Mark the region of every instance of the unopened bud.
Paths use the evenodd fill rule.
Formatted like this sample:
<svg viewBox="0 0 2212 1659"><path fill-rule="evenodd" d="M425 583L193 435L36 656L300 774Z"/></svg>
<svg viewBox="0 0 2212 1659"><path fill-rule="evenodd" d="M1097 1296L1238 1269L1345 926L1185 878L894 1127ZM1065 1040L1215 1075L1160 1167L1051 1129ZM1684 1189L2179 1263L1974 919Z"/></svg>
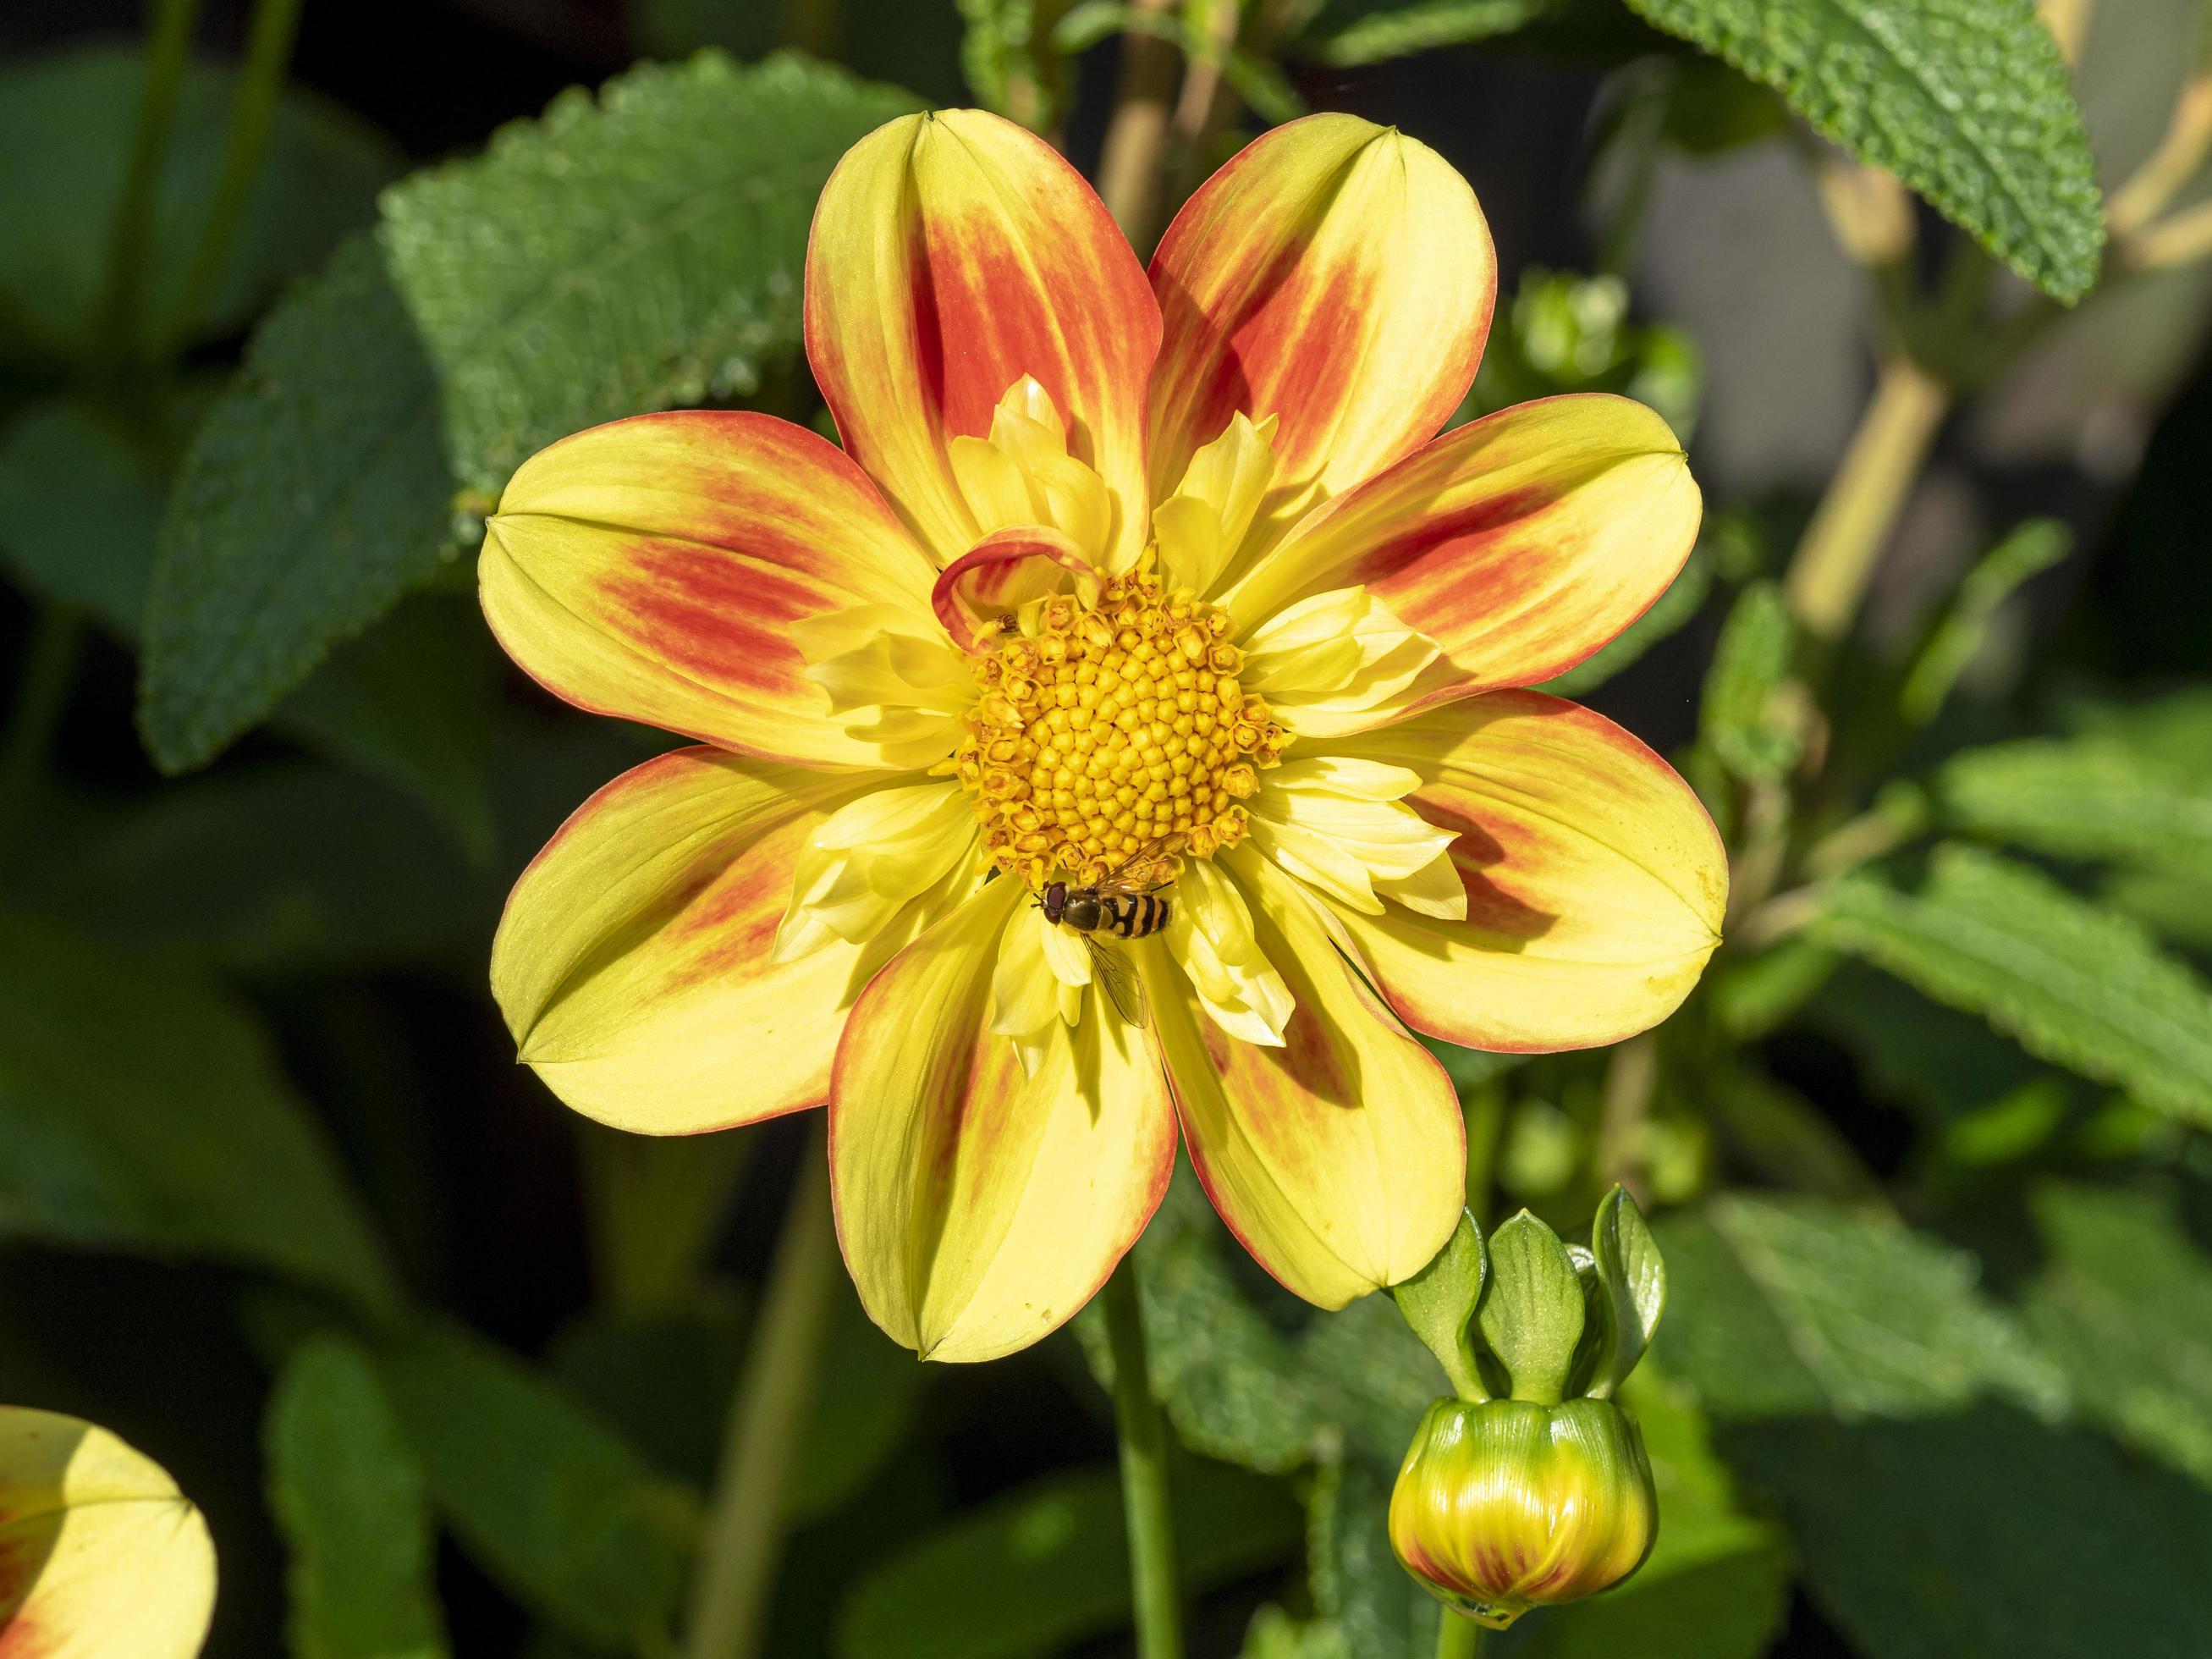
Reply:
<svg viewBox="0 0 2212 1659"><path fill-rule="evenodd" d="M1629 1415L1607 1400L1574 1399L1555 1406L1510 1399L1472 1403L1446 1398L1429 1407L1400 1473L1389 1507L1389 1528L1394 1550L1404 1566L1448 1606L1495 1628L1504 1628L1532 1606L1569 1602L1605 1589L1632 1575L1650 1551L1658 1521L1653 1480L1638 1430Z"/></svg>

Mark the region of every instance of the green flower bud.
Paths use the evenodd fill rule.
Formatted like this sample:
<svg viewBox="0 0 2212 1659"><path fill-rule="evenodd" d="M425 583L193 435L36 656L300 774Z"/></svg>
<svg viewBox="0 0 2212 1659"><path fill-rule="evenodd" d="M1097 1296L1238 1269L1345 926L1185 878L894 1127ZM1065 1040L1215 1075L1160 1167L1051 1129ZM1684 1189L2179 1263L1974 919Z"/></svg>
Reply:
<svg viewBox="0 0 2212 1659"><path fill-rule="evenodd" d="M1643 1564L1656 1536L1658 1513L1650 1465L1635 1421L1609 1401L1584 1398L1552 1406L1529 1401L1437 1401L1428 1408L1397 1479L1388 1517L1391 1542L1401 1564L1447 1605L1495 1628L1504 1628L1530 1607L1572 1601L1624 1581Z"/></svg>

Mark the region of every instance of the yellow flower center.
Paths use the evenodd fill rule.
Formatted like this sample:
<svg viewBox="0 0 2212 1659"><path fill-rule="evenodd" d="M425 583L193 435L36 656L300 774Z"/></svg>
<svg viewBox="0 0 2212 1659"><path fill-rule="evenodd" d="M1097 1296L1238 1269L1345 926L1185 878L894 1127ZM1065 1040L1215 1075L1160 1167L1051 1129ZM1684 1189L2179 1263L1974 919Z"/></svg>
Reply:
<svg viewBox="0 0 2212 1659"><path fill-rule="evenodd" d="M1077 886L1096 884L1150 842L1180 832L1186 853L1203 858L1242 839L1248 827L1243 802L1257 791L1259 769L1276 764L1288 739L1263 700L1243 690L1231 617L1184 587L1167 595L1152 574L1104 578L1091 601L1062 595L1036 603L975 660L981 696L967 715L953 769L971 794L987 851L1000 869L1041 890L1056 873Z"/></svg>

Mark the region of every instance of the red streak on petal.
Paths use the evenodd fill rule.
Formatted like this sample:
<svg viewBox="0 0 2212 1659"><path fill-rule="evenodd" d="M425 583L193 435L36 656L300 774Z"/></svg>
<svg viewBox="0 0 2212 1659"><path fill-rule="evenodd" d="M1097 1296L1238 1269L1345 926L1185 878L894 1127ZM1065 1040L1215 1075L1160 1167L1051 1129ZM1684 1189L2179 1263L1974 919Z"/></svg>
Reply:
<svg viewBox="0 0 2212 1659"><path fill-rule="evenodd" d="M1097 573L1070 541L1055 531L1038 526L1002 529L988 536L941 573L932 592L932 608L951 637L964 652L975 653L985 649L998 632L980 623L970 602L993 568L1042 557L1085 579ZM959 590L963 580L969 584L970 592L964 597Z"/></svg>

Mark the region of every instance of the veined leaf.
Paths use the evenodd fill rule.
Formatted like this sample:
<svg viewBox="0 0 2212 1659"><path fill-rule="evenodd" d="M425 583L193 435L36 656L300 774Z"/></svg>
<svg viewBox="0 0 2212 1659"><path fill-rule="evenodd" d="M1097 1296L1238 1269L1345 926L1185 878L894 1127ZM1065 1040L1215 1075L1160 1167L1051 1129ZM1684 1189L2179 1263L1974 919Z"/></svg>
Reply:
<svg viewBox="0 0 2212 1659"><path fill-rule="evenodd" d="M1127 1623L1130 1595L1122 1499L1117 1474L1101 1470L1054 1475L969 1510L869 1569L848 1595L839 1620L836 1650L840 1659L1041 1659ZM1288 1558L1296 1550L1301 1529L1296 1504L1281 1484L1220 1465L1180 1460L1170 1473L1180 1581L1195 1594Z"/></svg>
<svg viewBox="0 0 2212 1659"><path fill-rule="evenodd" d="M1705 684L1699 719L1700 738L1730 771L1741 778L1763 780L1778 777L1796 765L1802 750L1802 738L1781 719L1775 701L1790 666L1796 643L1795 626L1778 587L1763 580L1747 587L1729 613Z"/></svg>
<svg viewBox="0 0 2212 1659"><path fill-rule="evenodd" d="M2030 739L1966 751L1951 758L1936 779L1936 795L1944 816L1954 827L2062 858L2114 860L2177 875L2198 875L2212 868L2212 774L2196 774L2109 739Z"/></svg>
<svg viewBox="0 0 2212 1659"><path fill-rule="evenodd" d="M1977 1290L1978 1268L1969 1257L1896 1222L1818 1200L1731 1197L1712 1200L1700 1214L1667 1217L1656 1230L1671 1280L1670 1316L1658 1329L1654 1356L1665 1372L1690 1386L1711 1417L1735 1422L1772 1419L1942 1416L1980 1398L1996 1397L2047 1416L2061 1411L2068 1397L2062 1376Z"/></svg>
<svg viewBox="0 0 2212 1659"><path fill-rule="evenodd" d="M2072 1379L2084 1408L2124 1441L2166 1461L2212 1490L2212 1256L2193 1238L2171 1202L2146 1193L2052 1182L2035 1192L2032 1202L2043 1245L2043 1262L2022 1297L2025 1319Z"/></svg>
<svg viewBox="0 0 2212 1659"><path fill-rule="evenodd" d="M2161 951L2137 924L2087 902L2032 870L1976 849L1953 843L1938 848L1922 890L1908 894L1869 874L1849 877L1831 885L1815 937L1865 957L1939 1000L1976 1012L2039 1056L2133 1091L2146 1104L2201 1124L2212 1124L2212 994L2181 961Z"/></svg>
<svg viewBox="0 0 2212 1659"><path fill-rule="evenodd" d="M1978 561L1928 623L1899 689L1899 710L1911 725L1924 725L1934 719L1987 639L1992 620L2008 599L2026 581L2063 560L2072 548L2073 534L2063 523L2048 519L2028 520L2016 527Z"/></svg>
<svg viewBox="0 0 2212 1659"><path fill-rule="evenodd" d="M423 1473L366 1353L343 1338L314 1338L289 1357L271 1396L264 1431L272 1506L289 1548L290 1638L294 1659L441 1659L447 1650L433 1582L435 1538Z"/></svg>
<svg viewBox="0 0 2212 1659"><path fill-rule="evenodd" d="M401 1421L422 1456L432 1493L453 1532L485 1570L527 1607L577 1639L599 1647L633 1652L666 1638L684 1581L686 1547L697 1522L697 1505L687 1490L652 1474L629 1448L538 1370L471 1334L427 1324L407 1333L379 1352L380 1368Z"/></svg>
<svg viewBox="0 0 2212 1659"><path fill-rule="evenodd" d="M373 1310L389 1306L395 1292L380 1247L351 1194L320 1126L279 1071L271 1042L249 1012L197 974L164 959L112 951L47 924L0 914L0 1234L167 1259L203 1257L257 1268L342 1295Z"/></svg>
<svg viewBox="0 0 2212 1659"><path fill-rule="evenodd" d="M559 435L623 415L748 391L798 346L801 268L812 207L823 179L850 143L912 104L908 96L793 58L746 69L708 53L682 67L643 66L591 96L566 94L540 122L507 128L484 156L416 175L386 194L381 232L349 243L316 281L295 292L258 334L239 383L218 402L188 455L169 506L148 618L140 726L157 763L174 772L203 763L265 714L331 651L439 570L522 459Z"/></svg>
<svg viewBox="0 0 2212 1659"><path fill-rule="evenodd" d="M2057 1659L2106 1650L2185 1659L2209 1635L2187 1537L2172 1522L2204 1522L2211 1499L2179 1481L2139 1478L2106 1442L2063 1420L2069 1394L2060 1374L2001 1310L1977 1291L1970 1260L1902 1226L1818 1203L1729 1199L1659 1228L1678 1297L1656 1343L1658 1361L1692 1388L1716 1424L1717 1443L1744 1482L1786 1522L1812 1598L1856 1650L1896 1659L1953 1659L1972 1652ZM2094 1583L2097 1594L2076 1597L2052 1587Z"/></svg>
<svg viewBox="0 0 2212 1659"><path fill-rule="evenodd" d="M1342 68L1373 64L1516 31L1553 9L1557 0L1331 0L1299 34L1295 44L1297 55L1331 67Z"/></svg>
<svg viewBox="0 0 2212 1659"><path fill-rule="evenodd" d="M591 95L574 90L556 100L541 120L504 128L483 157L415 174L386 195L383 235L394 276L444 390L447 439L455 475L466 489L495 495L515 465L554 438L624 414L748 392L799 344L801 270L815 201L832 167L857 138L915 106L912 96L793 56L745 68L708 52L681 66L643 65Z"/></svg>
<svg viewBox="0 0 2212 1659"><path fill-rule="evenodd" d="M1817 130L1869 163L1893 173L2023 276L2064 302L2077 300L2096 282L2104 234L2101 204L2086 131L2057 46L2029 0L1941 0L1940 3L1898 4L1893 0L1629 0L1631 8L1652 23L1720 56L1751 77L1775 88Z"/></svg>

